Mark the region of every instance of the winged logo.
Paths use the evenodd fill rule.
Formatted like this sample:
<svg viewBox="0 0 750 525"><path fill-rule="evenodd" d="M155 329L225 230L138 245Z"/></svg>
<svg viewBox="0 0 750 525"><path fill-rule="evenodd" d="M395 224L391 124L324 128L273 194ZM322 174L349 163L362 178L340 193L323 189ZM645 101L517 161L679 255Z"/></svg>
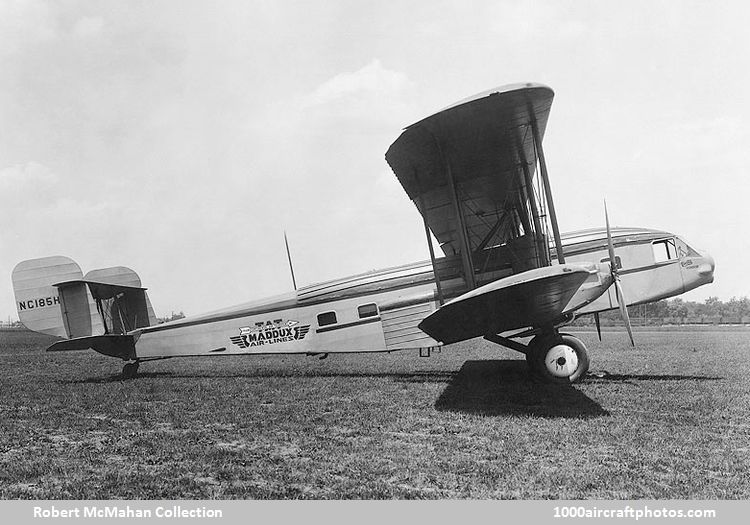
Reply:
<svg viewBox="0 0 750 525"><path fill-rule="evenodd" d="M295 326L294 329L295 334L294 338L297 340L305 339L303 338L306 336L310 329L310 325L301 325L299 326Z"/></svg>
<svg viewBox="0 0 750 525"><path fill-rule="evenodd" d="M238 346L243 349L248 347L249 346L247 342L241 335L236 335L238 336L231 336L230 339L232 343Z"/></svg>

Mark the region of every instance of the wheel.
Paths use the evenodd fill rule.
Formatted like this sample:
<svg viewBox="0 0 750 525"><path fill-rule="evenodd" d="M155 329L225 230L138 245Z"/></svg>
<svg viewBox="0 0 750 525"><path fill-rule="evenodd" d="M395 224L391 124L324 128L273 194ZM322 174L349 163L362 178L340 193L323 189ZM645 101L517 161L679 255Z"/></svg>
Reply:
<svg viewBox="0 0 750 525"><path fill-rule="evenodd" d="M122 377L125 379L131 379L136 378L139 366L139 364L136 360L136 362L128 363L124 365L122 372Z"/></svg>
<svg viewBox="0 0 750 525"><path fill-rule="evenodd" d="M553 382L572 383L582 378L588 370L589 360L585 346L581 340L566 334L560 334L545 339L534 346L532 354L533 368L543 379Z"/></svg>

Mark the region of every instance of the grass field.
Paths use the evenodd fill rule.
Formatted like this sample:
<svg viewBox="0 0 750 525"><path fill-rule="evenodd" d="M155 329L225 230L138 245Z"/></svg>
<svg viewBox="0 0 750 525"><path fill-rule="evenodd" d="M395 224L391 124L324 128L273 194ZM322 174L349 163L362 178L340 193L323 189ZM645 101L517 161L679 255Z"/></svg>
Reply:
<svg viewBox="0 0 750 525"><path fill-rule="evenodd" d="M750 330L693 330L636 332L638 349L628 348L624 333L606 333L601 344L593 333L578 333L590 348L593 372L609 372L574 386L554 386L530 382L522 356L482 341L451 346L424 359L415 351L378 355L333 355L326 360L301 356L268 356L179 359L143 364L137 380L120 381L121 362L89 351L47 355L42 351L50 339L24 332L0 332L0 498L90 499L151 498L461 498L750 499Z"/></svg>

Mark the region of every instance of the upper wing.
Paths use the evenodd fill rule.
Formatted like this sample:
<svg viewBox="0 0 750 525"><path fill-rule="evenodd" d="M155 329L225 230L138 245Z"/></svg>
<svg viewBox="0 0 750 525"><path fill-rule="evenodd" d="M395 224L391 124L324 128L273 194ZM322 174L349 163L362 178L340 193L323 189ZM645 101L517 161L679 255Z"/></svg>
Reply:
<svg viewBox="0 0 750 525"><path fill-rule="evenodd" d="M526 234L544 235L539 229L539 212L536 204L541 196L533 197L534 188L528 184L534 174L537 158L534 137L534 127L541 142L544 133L554 93L550 88L539 84L518 84L487 91L453 105L406 128L386 153L386 159L409 196L414 202L447 255L461 252L460 229L463 223L470 252L474 253Z"/></svg>

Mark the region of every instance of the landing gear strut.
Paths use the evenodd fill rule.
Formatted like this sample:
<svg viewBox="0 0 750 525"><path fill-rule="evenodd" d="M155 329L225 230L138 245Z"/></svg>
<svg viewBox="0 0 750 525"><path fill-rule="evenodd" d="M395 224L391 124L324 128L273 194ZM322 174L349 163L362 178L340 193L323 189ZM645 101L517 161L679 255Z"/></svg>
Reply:
<svg viewBox="0 0 750 525"><path fill-rule="evenodd" d="M136 378L139 366L139 361L133 361L125 364L122 371L122 379L131 379Z"/></svg>

